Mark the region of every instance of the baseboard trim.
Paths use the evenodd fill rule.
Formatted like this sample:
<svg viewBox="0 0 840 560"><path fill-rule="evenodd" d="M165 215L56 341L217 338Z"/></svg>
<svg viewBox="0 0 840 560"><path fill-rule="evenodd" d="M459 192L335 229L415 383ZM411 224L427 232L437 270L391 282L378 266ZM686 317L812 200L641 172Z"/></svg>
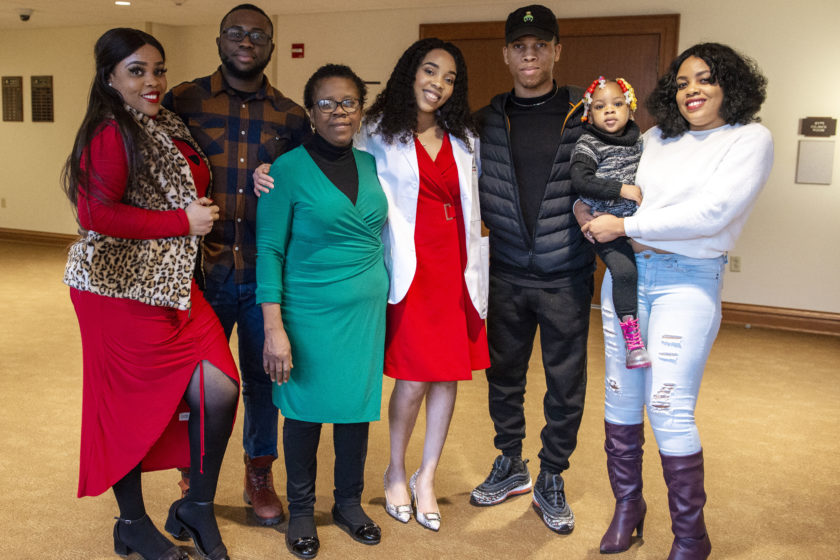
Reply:
<svg viewBox="0 0 840 560"><path fill-rule="evenodd" d="M840 314L834 313L737 303L723 302L722 307L722 319L725 324L738 324L776 329L836 336L840 336Z"/></svg>
<svg viewBox="0 0 840 560"><path fill-rule="evenodd" d="M840 336L840 313L835 313L727 302L722 302L722 319L723 323L818 334ZM78 239L77 235L5 228L0 228L0 241L5 241L66 247Z"/></svg>
<svg viewBox="0 0 840 560"><path fill-rule="evenodd" d="M726 302L722 302L722 322L726 324L742 325L748 328L755 327L834 336L840 336L840 314L834 313L756 305ZM601 306L593 304L591 309L600 311Z"/></svg>
<svg viewBox="0 0 840 560"><path fill-rule="evenodd" d="M6 228L0 228L0 240L13 242L57 246L63 247L73 243L78 239L78 235L53 233L47 232Z"/></svg>

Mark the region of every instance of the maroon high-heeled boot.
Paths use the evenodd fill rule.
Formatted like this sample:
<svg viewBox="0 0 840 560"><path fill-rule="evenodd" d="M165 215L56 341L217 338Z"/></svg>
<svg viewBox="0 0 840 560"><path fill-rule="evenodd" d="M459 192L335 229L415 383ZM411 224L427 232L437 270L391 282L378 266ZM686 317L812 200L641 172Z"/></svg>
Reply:
<svg viewBox="0 0 840 560"><path fill-rule="evenodd" d="M633 531L641 541L646 510L646 504L642 496L642 461L644 438L644 425L617 425L605 421L605 449L607 456L607 465L610 482L616 502L613 518L600 543L600 553L605 554L618 553L626 550L631 546Z"/></svg>
<svg viewBox="0 0 840 560"><path fill-rule="evenodd" d="M704 521L703 508L707 499L704 489L704 468L702 450L694 454L686 456L667 456L660 453L665 480L668 488L668 498L672 524L672 530L675 536L668 560L704 560L710 555L711 545Z"/></svg>

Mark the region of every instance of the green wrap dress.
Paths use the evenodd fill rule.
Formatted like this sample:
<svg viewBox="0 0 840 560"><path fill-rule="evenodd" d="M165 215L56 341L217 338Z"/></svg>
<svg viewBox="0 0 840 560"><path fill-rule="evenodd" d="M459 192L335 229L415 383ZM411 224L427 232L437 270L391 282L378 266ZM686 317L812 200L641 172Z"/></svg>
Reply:
<svg viewBox="0 0 840 560"><path fill-rule="evenodd" d="M356 205L328 179L303 147L298 147L277 159L269 170L276 187L261 196L257 211L257 303L280 302L284 326L290 342L293 366L288 383L273 386L273 401L285 417L308 422L331 423L350 423L374 421L380 417L388 279L383 257L381 234L387 214L387 201L378 181L373 156L353 149L359 181Z"/></svg>

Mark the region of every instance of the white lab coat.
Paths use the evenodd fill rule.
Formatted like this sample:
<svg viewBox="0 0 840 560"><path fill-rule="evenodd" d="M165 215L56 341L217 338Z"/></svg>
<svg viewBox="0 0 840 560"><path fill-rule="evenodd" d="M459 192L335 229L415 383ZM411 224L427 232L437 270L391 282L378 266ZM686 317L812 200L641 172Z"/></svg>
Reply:
<svg viewBox="0 0 840 560"><path fill-rule="evenodd" d="M385 261L390 277L389 303L396 304L404 298L413 280L417 264L414 240L417 206L420 184L419 166L413 141L405 144L396 139L389 145L379 134L370 134L372 124L366 123L354 141L354 146L371 154L375 158L379 180L388 200L388 218L383 231L383 241L385 248ZM464 276L470 299L481 318L486 318L489 275L489 239L481 237L481 222L479 205L478 182L479 169L477 156L479 148L478 139L471 139L472 153L461 140L449 135L458 172L461 203L464 220L467 249L467 264Z"/></svg>

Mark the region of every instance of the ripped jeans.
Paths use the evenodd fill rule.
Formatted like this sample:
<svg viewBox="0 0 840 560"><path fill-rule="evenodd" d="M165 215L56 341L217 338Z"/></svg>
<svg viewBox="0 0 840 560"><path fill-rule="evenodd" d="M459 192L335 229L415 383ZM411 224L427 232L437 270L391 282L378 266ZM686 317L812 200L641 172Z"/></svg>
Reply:
<svg viewBox="0 0 840 560"><path fill-rule="evenodd" d="M662 254L646 251L635 255L638 271L639 326L652 361L651 367L628 370L625 366L625 344L611 298L613 280L607 271L602 287L602 317L605 347L605 420L613 424L630 425L643 423L643 408L647 408L648 417L661 453L676 456L690 455L702 450L694 412L705 365L721 321L720 291L726 258L699 259L673 254Z"/></svg>

